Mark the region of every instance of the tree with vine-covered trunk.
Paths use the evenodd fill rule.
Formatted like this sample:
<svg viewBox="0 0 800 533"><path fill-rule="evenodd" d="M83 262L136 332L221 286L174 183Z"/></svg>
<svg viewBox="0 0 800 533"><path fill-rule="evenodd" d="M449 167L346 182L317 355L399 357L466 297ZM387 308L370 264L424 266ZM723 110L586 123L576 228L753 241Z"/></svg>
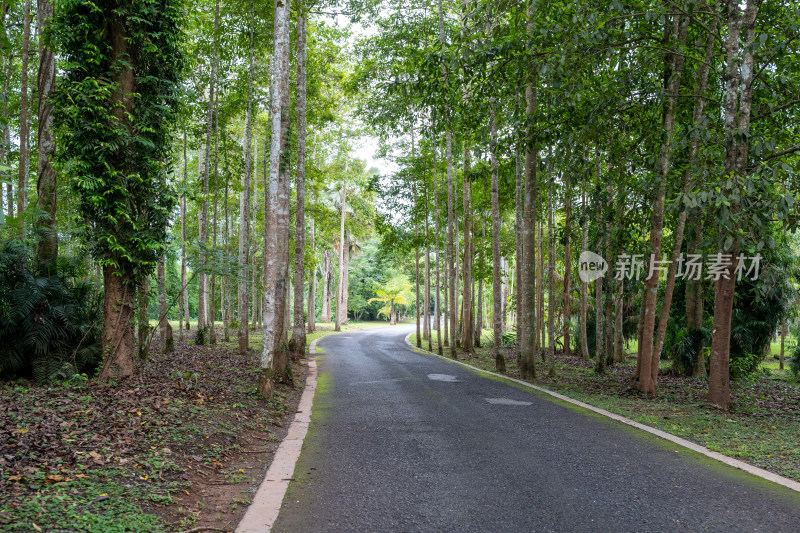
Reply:
<svg viewBox="0 0 800 533"><path fill-rule="evenodd" d="M152 273L163 252L169 215L176 203L176 196L164 178L170 162L170 133L173 122L181 62L179 49L181 8L176 0L112 0L99 6L82 0L64 0L58 5L54 22L64 73L57 88L54 106L56 122L59 126L59 155L79 202L79 211L84 220L82 236L95 259L102 264L105 291L102 342L104 360L100 375L103 380L128 378L134 373L134 296L136 288Z"/></svg>

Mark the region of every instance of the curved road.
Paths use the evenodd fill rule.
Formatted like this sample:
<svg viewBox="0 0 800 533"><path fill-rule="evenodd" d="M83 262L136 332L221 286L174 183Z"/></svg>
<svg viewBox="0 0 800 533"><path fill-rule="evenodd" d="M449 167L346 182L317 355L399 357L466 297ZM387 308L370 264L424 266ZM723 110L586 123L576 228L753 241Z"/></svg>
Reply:
<svg viewBox="0 0 800 533"><path fill-rule="evenodd" d="M318 343L324 354L316 356L321 370L310 426L295 473L273 532L389 532L442 531L529 532L654 532L659 531L800 532L800 495L611 420L560 403L540 393L485 376L439 358L414 352L403 342L411 327L398 326L328 337Z"/></svg>

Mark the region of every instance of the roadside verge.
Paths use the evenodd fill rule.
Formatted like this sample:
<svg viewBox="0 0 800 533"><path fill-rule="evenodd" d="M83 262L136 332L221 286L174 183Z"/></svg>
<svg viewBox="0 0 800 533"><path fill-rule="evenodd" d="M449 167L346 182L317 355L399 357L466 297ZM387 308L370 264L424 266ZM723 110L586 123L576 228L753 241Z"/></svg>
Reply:
<svg viewBox="0 0 800 533"><path fill-rule="evenodd" d="M543 393L567 403L583 408L600 415L646 432L720 462L795 491L800 492L800 483L766 470L727 456L682 438L611 412L571 398L525 381L482 369L460 361L445 357L413 345L409 340L413 332L404 337L406 344L414 350L423 353L463 366L479 373L490 375L505 380L519 384L523 386Z"/></svg>
<svg viewBox="0 0 800 533"><path fill-rule="evenodd" d="M298 409L285 437L278 448L263 481L259 487L250 506L236 529L236 533L268 533L279 514L283 499L294 472L311 419L311 412L317 384L316 346L321 337L311 342L307 359L308 371L305 387L298 405Z"/></svg>

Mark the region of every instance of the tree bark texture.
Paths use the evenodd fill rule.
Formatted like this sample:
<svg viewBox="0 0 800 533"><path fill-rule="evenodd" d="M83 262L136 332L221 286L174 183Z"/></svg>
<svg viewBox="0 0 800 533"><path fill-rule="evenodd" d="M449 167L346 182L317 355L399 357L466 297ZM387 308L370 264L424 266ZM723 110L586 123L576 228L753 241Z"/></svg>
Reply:
<svg viewBox="0 0 800 533"><path fill-rule="evenodd" d="M305 353L306 344L304 306L304 288L305 266L304 262L305 242L305 177L306 119L306 16L304 3L300 2L298 13L297 28L297 99L296 106L297 130L296 207L295 230L294 285L294 311L293 315L292 352L296 360Z"/></svg>
<svg viewBox="0 0 800 533"><path fill-rule="evenodd" d="M57 189L57 177L51 161L56 148L52 129L53 125L52 108L49 99L55 85L56 74L54 53L52 49L45 45L45 39L40 37L39 52L38 91L38 179L37 184L38 206L46 215L37 222L39 238L37 249L37 262L41 271L54 272L54 263L58 255L58 237L56 229ZM38 12L37 16L40 33L47 31L53 12L53 7L49 0L38 0L37 4Z"/></svg>
<svg viewBox="0 0 800 533"><path fill-rule="evenodd" d="M273 364L280 347L282 334L285 291L286 280L280 278L283 274L280 255L281 247L280 231L288 231L288 224L285 229L281 227L283 214L278 212L286 205L280 198L284 191L279 182L281 172L282 154L282 131L284 104L284 95L288 93L289 6L287 0L276 0L274 18L274 53L271 64L272 76L270 165L269 170L269 183L266 197L267 207L265 221L266 248L265 253L263 339L263 347L260 364L261 368L258 391L269 398L273 393Z"/></svg>

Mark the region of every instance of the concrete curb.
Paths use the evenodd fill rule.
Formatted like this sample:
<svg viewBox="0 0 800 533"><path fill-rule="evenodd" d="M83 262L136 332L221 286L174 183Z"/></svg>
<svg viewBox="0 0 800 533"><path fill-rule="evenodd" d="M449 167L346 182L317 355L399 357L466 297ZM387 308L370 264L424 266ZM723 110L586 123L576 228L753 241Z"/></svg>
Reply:
<svg viewBox="0 0 800 533"><path fill-rule="evenodd" d="M236 533L268 533L278 516L287 489L293 475L310 422L312 406L317 384L317 367L315 358L317 342L325 336L312 341L309 347L308 370L305 387L299 402L297 412L289 428L286 436L279 446L263 481L257 491L249 507L236 529Z"/></svg>
<svg viewBox="0 0 800 533"><path fill-rule="evenodd" d="M436 354L412 344L409 340L414 331L405 337L406 344L413 349L468 368L506 380L511 381L546 394L565 402L572 404L646 432L720 462L795 491L800 492L800 483L790 479L730 457L724 455L687 440L608 411L571 398L525 381L482 369L469 364Z"/></svg>

